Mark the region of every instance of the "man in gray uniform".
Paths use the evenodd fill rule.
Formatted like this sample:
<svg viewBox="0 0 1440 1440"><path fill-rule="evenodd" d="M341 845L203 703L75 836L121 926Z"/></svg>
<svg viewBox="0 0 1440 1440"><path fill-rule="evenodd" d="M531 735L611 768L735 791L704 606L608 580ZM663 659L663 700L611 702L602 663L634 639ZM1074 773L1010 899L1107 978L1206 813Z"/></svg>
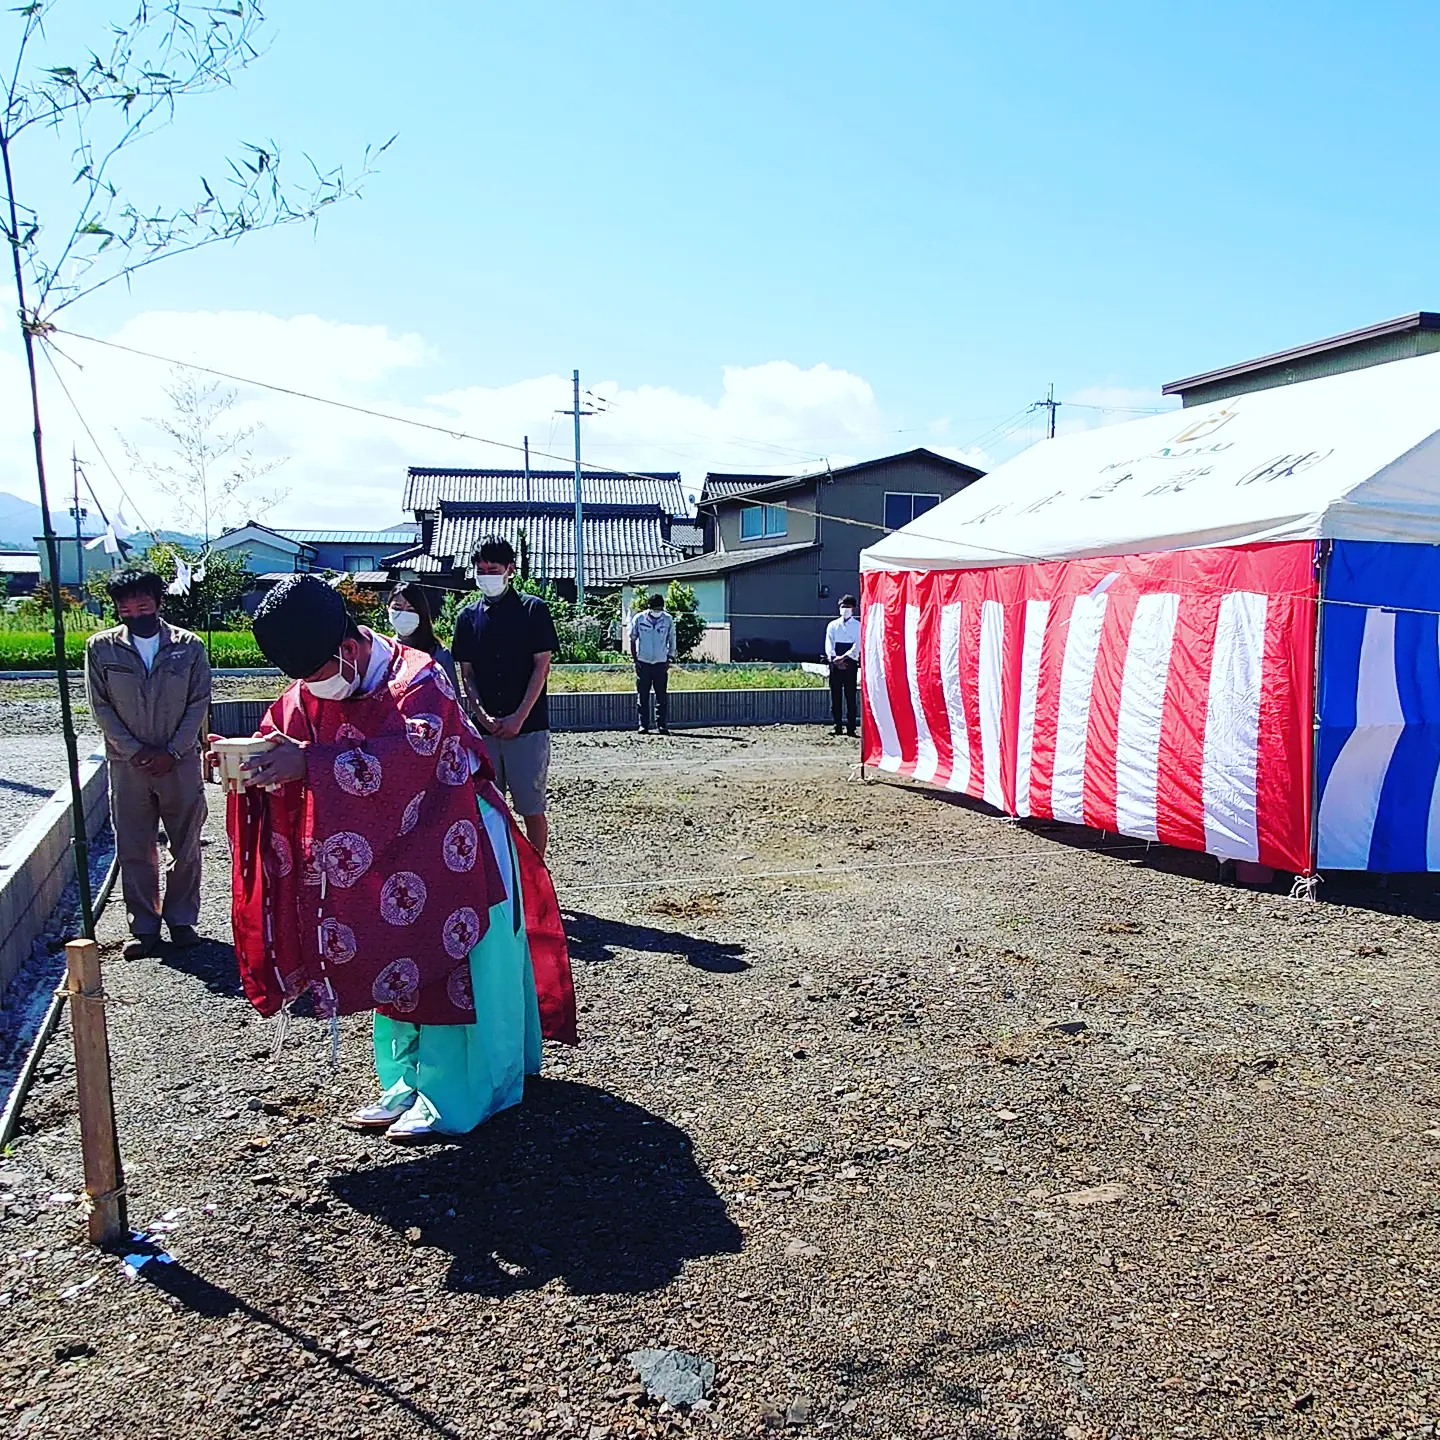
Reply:
<svg viewBox="0 0 1440 1440"><path fill-rule="evenodd" d="M204 643L194 634L165 622L158 612L166 588L159 575L135 569L117 571L107 588L121 623L90 638L86 648L86 685L92 716L104 736L110 776L111 812L131 939L124 949L126 959L157 953L163 919L177 948L196 945L201 891L201 837L207 813L200 744L211 694L211 674ZM163 907L161 903L158 831L163 821L170 855Z"/></svg>

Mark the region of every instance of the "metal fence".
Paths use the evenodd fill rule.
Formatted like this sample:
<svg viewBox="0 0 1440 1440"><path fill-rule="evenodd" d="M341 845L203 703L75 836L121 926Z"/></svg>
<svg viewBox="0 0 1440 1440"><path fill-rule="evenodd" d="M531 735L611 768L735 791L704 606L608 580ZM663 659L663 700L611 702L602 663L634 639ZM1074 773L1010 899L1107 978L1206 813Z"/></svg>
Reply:
<svg viewBox="0 0 1440 1440"><path fill-rule="evenodd" d="M829 691L817 688L797 689L690 690L669 693L669 719L673 728L734 727L791 724L818 724L830 721ZM626 730L637 726L637 708L635 692L587 692L549 695L550 729L555 732ZM211 732L225 737L253 734L270 703L264 700L214 701L210 713Z"/></svg>

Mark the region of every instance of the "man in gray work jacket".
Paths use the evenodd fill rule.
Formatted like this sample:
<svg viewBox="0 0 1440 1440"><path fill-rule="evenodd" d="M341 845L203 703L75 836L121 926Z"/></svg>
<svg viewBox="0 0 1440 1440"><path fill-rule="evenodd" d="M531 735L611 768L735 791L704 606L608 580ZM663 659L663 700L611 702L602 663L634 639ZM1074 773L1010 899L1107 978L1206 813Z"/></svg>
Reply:
<svg viewBox="0 0 1440 1440"><path fill-rule="evenodd" d="M196 944L201 892L201 837L207 813L200 746L211 695L211 673L204 644L195 634L165 622L158 613L166 587L158 575L136 569L117 571L107 587L120 623L91 637L86 646L86 685L92 716L104 736L110 776L111 810L124 898L132 939L123 949L126 959L158 953L163 918L173 944L182 949ZM170 854L163 906L161 902L158 832L163 821Z"/></svg>

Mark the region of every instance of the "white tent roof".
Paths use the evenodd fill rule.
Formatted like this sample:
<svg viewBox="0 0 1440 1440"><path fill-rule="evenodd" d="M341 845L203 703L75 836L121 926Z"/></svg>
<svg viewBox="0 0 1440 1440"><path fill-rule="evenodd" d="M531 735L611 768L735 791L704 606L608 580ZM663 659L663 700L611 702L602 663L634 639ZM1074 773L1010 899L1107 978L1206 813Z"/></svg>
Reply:
<svg viewBox="0 0 1440 1440"><path fill-rule="evenodd" d="M861 553L862 570L978 568L1025 562L1318 538L1440 543L1440 359L1439 353L1263 391L1039 443Z"/></svg>

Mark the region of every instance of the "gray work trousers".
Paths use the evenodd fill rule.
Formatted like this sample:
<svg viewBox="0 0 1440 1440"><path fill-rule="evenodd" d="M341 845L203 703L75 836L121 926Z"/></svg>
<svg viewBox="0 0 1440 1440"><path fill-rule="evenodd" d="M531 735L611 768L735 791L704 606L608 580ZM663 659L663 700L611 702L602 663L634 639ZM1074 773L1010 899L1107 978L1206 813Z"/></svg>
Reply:
<svg viewBox="0 0 1440 1440"><path fill-rule="evenodd" d="M168 926L195 926L199 918L201 895L201 838L207 813L200 754L195 752L176 762L165 777L153 776L119 759L110 761L110 796L123 893L130 931L136 937L159 936L162 918ZM163 908L161 902L158 831L163 821L169 851Z"/></svg>

